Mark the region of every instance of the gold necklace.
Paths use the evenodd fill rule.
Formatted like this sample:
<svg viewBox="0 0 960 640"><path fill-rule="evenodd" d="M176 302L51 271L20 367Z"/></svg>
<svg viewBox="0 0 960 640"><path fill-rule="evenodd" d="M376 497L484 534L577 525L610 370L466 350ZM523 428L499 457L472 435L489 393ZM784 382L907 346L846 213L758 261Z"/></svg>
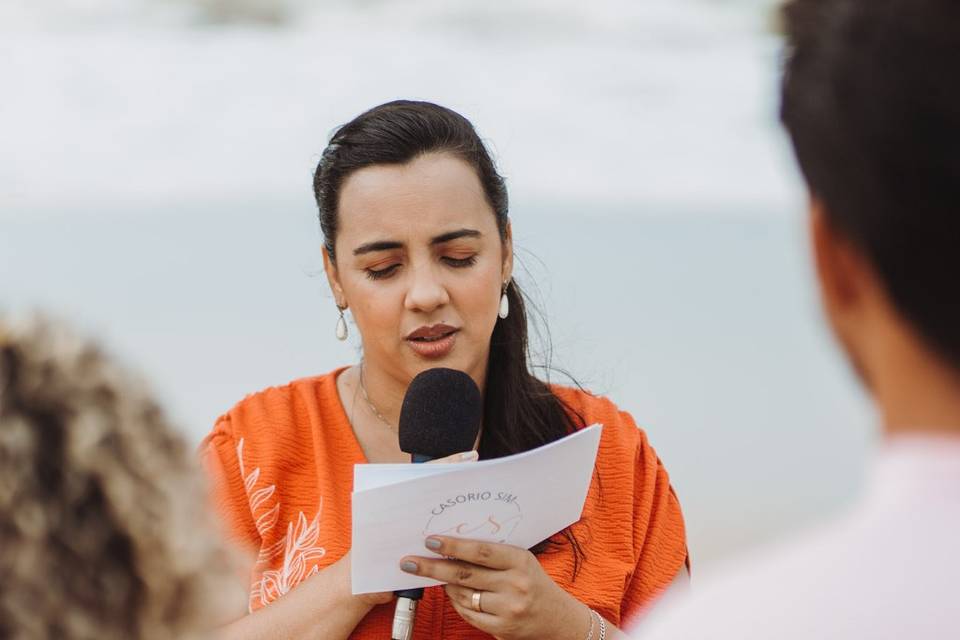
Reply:
<svg viewBox="0 0 960 640"><path fill-rule="evenodd" d="M371 412L390 430L394 432L397 431L387 419L382 414L373 403L370 399L365 385L364 376L364 362L361 360L360 367L360 387L362 395Z"/></svg>

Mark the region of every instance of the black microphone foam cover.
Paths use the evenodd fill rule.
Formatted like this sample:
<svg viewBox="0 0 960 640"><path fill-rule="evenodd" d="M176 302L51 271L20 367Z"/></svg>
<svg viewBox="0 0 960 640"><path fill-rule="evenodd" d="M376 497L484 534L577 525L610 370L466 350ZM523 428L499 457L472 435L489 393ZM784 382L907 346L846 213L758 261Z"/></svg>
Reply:
<svg viewBox="0 0 960 640"><path fill-rule="evenodd" d="M464 372L446 368L434 368L422 372L413 379L404 397L399 422L399 443L402 451L434 459L473 449L479 431L482 412L482 398L476 383Z"/></svg>

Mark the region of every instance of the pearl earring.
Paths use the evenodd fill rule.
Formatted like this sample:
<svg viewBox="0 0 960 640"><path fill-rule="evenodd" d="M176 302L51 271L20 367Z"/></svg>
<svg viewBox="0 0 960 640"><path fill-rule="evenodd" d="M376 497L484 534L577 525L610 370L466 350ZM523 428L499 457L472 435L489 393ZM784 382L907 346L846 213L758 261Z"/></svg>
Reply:
<svg viewBox="0 0 960 640"><path fill-rule="evenodd" d="M501 319L506 319L509 314L509 300L507 294L507 289L509 285L509 280L503 285L503 292L500 301L498 316Z"/></svg>
<svg viewBox="0 0 960 640"><path fill-rule="evenodd" d="M339 317L336 326L335 334L337 339L340 341L345 341L348 336L348 328L343 311L348 307L338 305L337 306L339 313Z"/></svg>

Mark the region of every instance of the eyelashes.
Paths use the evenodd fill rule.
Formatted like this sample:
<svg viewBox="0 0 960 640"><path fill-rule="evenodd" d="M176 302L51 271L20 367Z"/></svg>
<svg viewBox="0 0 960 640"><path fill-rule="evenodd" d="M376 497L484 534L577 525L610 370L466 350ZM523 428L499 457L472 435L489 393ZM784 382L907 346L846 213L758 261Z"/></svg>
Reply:
<svg viewBox="0 0 960 640"><path fill-rule="evenodd" d="M367 277L373 280L379 280L387 278L396 272L400 265L399 264L395 264L379 270L369 269L365 270Z"/></svg>
<svg viewBox="0 0 960 640"><path fill-rule="evenodd" d="M380 280L388 278L395 274L402 264L398 263L381 269L365 269L366 275L370 280ZM450 267L458 269L471 267L476 264L478 256L474 255L466 258L462 258L442 257L441 260Z"/></svg>
<svg viewBox="0 0 960 640"><path fill-rule="evenodd" d="M448 265L455 268L464 268L472 266L477 262L477 255L473 255L469 257L460 259L456 258L446 257L440 258Z"/></svg>

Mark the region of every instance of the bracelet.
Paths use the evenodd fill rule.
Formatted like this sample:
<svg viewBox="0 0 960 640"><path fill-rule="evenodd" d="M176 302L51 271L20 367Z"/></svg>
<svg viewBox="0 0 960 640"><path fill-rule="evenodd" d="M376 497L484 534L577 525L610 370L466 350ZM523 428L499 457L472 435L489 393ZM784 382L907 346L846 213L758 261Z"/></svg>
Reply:
<svg viewBox="0 0 960 640"><path fill-rule="evenodd" d="M587 635L585 640L593 640L595 625L595 615L596 613L591 607L590 612L590 627Z"/></svg>
<svg viewBox="0 0 960 640"><path fill-rule="evenodd" d="M585 640L593 640L596 623L599 622L599 633L598 640L605 640L606 628L606 621L598 612L591 608L590 609L590 628Z"/></svg>

